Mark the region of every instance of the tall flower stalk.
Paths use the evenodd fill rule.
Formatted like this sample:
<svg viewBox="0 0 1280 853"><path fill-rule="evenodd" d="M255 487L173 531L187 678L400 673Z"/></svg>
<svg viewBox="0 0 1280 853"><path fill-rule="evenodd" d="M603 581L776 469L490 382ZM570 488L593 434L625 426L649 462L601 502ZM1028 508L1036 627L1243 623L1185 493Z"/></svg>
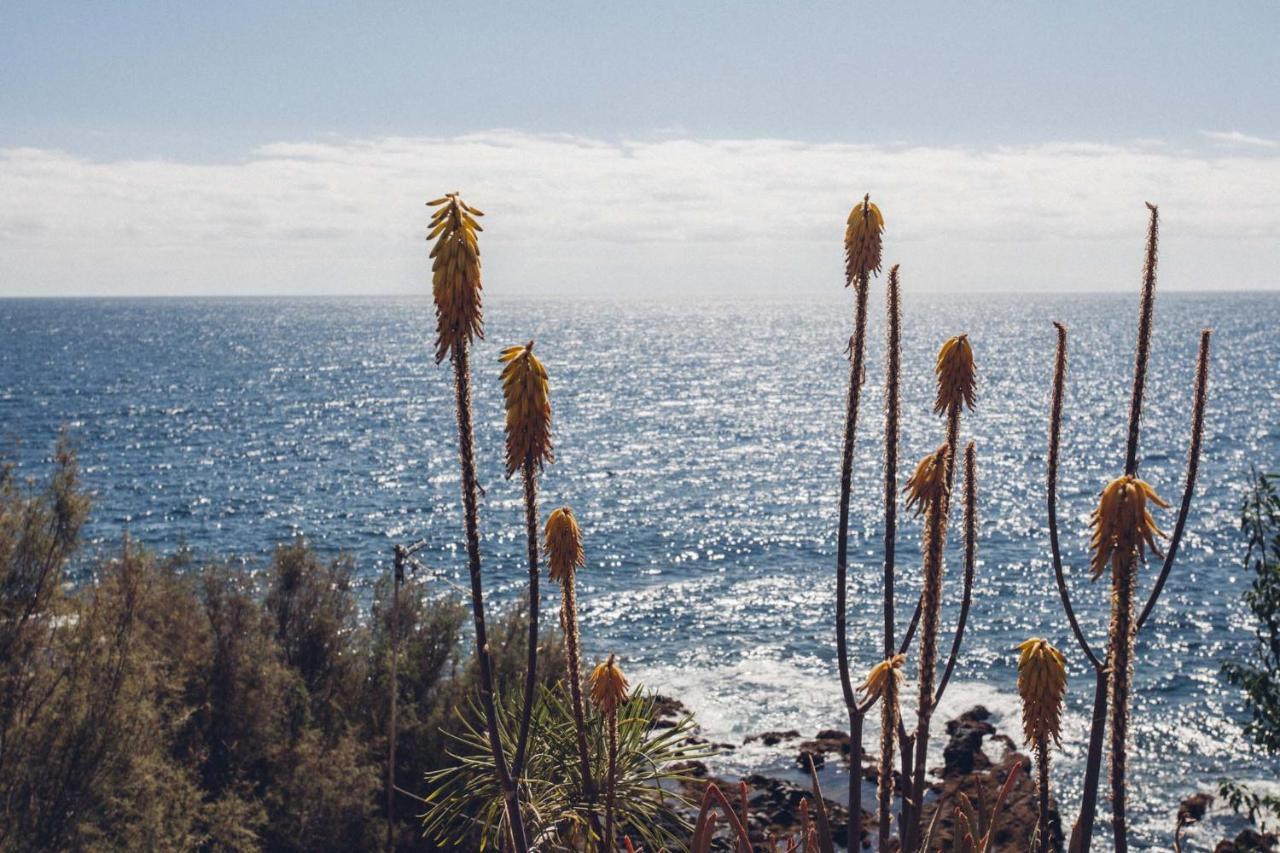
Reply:
<svg viewBox="0 0 1280 853"><path fill-rule="evenodd" d="M475 463L469 349L475 337L483 337L480 259L477 235L482 229L475 219L484 213L466 204L455 192L428 203L434 208L427 240L436 240L431 252L434 300L437 322L436 363L449 356L453 365L464 518L480 684L480 697L496 774L503 793L507 822L516 853L526 853L528 846L517 787L509 768L498 725L485 616L479 542L478 498L479 492Z"/></svg>
<svg viewBox="0 0 1280 853"><path fill-rule="evenodd" d="M611 653L606 661L598 665L593 671L590 678L591 699L606 718L608 761L607 767L604 842L607 850L613 850L615 841L614 817L617 774L618 736L617 710L628 698L628 682L616 660L616 655Z"/></svg>
<svg viewBox="0 0 1280 853"><path fill-rule="evenodd" d="M893 750L900 718L900 698L905 654L896 654L877 664L872 669L859 689L868 701L880 701L881 713L881 729L880 760L877 783L877 802L879 849L884 851L889 849L889 837L894 786L893 769Z"/></svg>
<svg viewBox="0 0 1280 853"><path fill-rule="evenodd" d="M1038 773L1038 852L1045 853L1049 848L1050 835L1049 818L1050 798L1049 775L1049 745L1051 740L1061 746L1061 711L1067 680L1064 656L1044 639L1032 638L1019 645L1018 689L1023 703L1023 725L1026 741L1035 748Z"/></svg>
<svg viewBox="0 0 1280 853"><path fill-rule="evenodd" d="M550 433L551 413L547 372L533 352L533 342L503 349L499 359L504 365L501 376L506 412L506 474L509 479L517 469L522 471L525 511L529 581L528 602L528 642L523 704L512 773L518 780L523 771L536 686L539 631L539 524L537 475L545 463L554 462Z"/></svg>
<svg viewBox="0 0 1280 853"><path fill-rule="evenodd" d="M884 536L883 599L884 625L883 652L886 661L899 660L899 671L906 654L895 655L897 641L895 624L896 542L898 475L897 471L900 409L900 267L896 264L890 269L886 292L886 338L884 420ZM892 820L894 743L902 726L899 706L900 684L896 681L881 699L881 734L877 799L879 848L882 852L889 850Z"/></svg>
<svg viewBox="0 0 1280 853"><path fill-rule="evenodd" d="M581 649L576 592L576 570L585 566L585 557L580 529L571 507L565 506L553 511L547 520L545 545L551 581L561 584L562 598L560 618L565 637L567 672L566 676L574 719L577 749L584 796L588 804L589 821L602 837L594 807L596 792L591 767L585 711L582 692ZM600 837L601 849L605 850L605 839Z"/></svg>
<svg viewBox="0 0 1280 853"><path fill-rule="evenodd" d="M1110 681L1109 685L1111 773L1113 824L1116 850L1121 853L1127 849L1126 794L1126 766L1133 642L1136 631L1134 605L1137 569L1147 547L1161 557L1153 537L1163 535L1156 525L1147 506L1148 500L1163 508L1169 507L1146 482L1126 474L1112 481L1103 491L1099 504L1092 517L1093 541L1092 577L1096 580L1111 564L1112 603L1109 636Z"/></svg>
<svg viewBox="0 0 1280 853"><path fill-rule="evenodd" d="M1149 486L1137 479L1141 418L1151 344L1158 249L1158 208L1148 203L1150 216L1146 241L1132 389L1129 412L1124 475L1107 486L1093 519L1093 575L1097 578L1109 563L1112 570L1112 612L1106 653L1098 655L1084 634L1072 605L1061 554L1057 508L1057 486L1067 366L1067 328L1058 322L1049 435L1046 499L1051 553L1059 596L1077 644L1095 673L1095 695L1080 811L1072 832L1069 848L1072 853L1087 853L1091 848L1104 743L1110 721L1115 851L1127 851L1125 772L1132 647L1135 638L1150 616L1172 569L1185 528L1197 476L1207 394L1210 330L1202 330L1195 376L1190 438L1183 498L1158 578L1135 619L1134 580L1146 546L1155 551L1155 525L1146 512L1146 500L1158 501Z"/></svg>
<svg viewBox="0 0 1280 853"><path fill-rule="evenodd" d="M905 849L912 850L919 837L918 825L924 788L929 731L934 703L934 690L938 653L937 642L941 607L943 558L947 528L947 479L949 448L945 443L921 460L907 484L908 498L906 505L924 516L924 529L922 541L924 583L922 594L918 683L917 723L914 744L913 774L908 791L911 818L901 829Z"/></svg>
<svg viewBox="0 0 1280 853"><path fill-rule="evenodd" d="M846 285L854 287L855 303L852 333L849 344L850 369L841 468L836 577L836 645L842 692L848 714L850 733L850 782L848 798L848 832L851 846L859 844L862 834L862 814L857 767L860 762L863 720L867 709L859 705L851 678L847 638L847 590L848 528L852 469L864 368L869 277L880 270L884 220L877 206L871 203L868 195L853 207L847 219L845 238L845 263Z"/></svg>

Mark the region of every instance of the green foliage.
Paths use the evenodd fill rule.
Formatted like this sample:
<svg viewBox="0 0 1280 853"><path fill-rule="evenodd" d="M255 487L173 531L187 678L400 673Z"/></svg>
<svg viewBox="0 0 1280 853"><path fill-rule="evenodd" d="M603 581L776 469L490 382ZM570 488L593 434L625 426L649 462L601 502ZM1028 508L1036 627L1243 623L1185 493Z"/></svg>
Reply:
<svg viewBox="0 0 1280 853"><path fill-rule="evenodd" d="M711 753L690 738L692 722L686 718L670 728L655 728L655 700L638 689L618 711L618 767L616 817L620 831L650 850L685 846L693 827L684 815L691 804L680 792L681 783L693 780L681 768L681 763L708 757ZM563 684L542 688L535 700L526 774L520 782L522 810L533 827L529 835L551 849L584 847L594 836L589 816L593 808L581 779L574 723ZM450 750L457 763L427 776L431 791L423 821L425 836L448 848L499 849L505 835L503 802L479 709L473 703L458 717L461 723ZM607 767L604 717L590 708L586 720L595 786L601 790ZM521 708L518 692L509 691L498 696L498 718L510 755ZM601 798L593 809L602 816Z"/></svg>
<svg viewBox="0 0 1280 853"><path fill-rule="evenodd" d="M1250 489L1243 506L1242 527L1249 543L1245 563L1254 573L1253 582L1243 598L1256 619L1256 640L1252 657L1242 661L1230 661L1222 666L1227 679L1244 690L1246 706L1251 715L1245 731L1254 742L1272 754L1280 753L1280 496L1276 491L1277 476L1252 472L1250 480ZM1219 783L1219 796L1237 813L1264 830L1270 822L1280 822L1280 797L1258 794L1242 784L1223 778Z"/></svg>
<svg viewBox="0 0 1280 853"><path fill-rule="evenodd" d="M1225 778L1220 780L1218 785L1219 795L1235 813L1244 817L1251 823L1265 831L1272 825L1272 821L1280 821L1280 797L1273 795L1261 795L1241 784Z"/></svg>
<svg viewBox="0 0 1280 853"><path fill-rule="evenodd" d="M1224 667L1228 680L1245 690L1246 703L1252 717L1245 730L1253 740L1272 754L1280 753L1280 497L1276 491L1277 476L1254 473L1251 478L1250 491L1244 505L1242 526L1248 539L1249 548L1245 563L1254 571L1254 579L1244 598L1257 622L1256 628L1257 640L1252 659L1228 662Z"/></svg>
<svg viewBox="0 0 1280 853"><path fill-rule="evenodd" d="M89 505L81 492L74 452L60 444L52 477L42 488L18 481L11 468L0 468L0 849L310 851L381 849L386 832L384 795L390 651L389 588L381 584L373 588L371 618L362 619L350 562L321 560L301 539L277 549L269 566L257 575L221 564L199 566L185 552L159 560L126 540L114 558L86 562L87 579L74 589L67 581ZM398 783L406 791L422 791L424 775L450 761L441 727L454 724L452 709L466 704L477 688L466 630L467 608L453 599L432 599L426 582L411 580L401 588ZM517 608L493 621L491 642L496 668L514 683L525 656L526 623ZM400 849L424 849L413 799L402 797L395 835ZM564 672L559 644L547 643L542 655L550 672Z"/></svg>

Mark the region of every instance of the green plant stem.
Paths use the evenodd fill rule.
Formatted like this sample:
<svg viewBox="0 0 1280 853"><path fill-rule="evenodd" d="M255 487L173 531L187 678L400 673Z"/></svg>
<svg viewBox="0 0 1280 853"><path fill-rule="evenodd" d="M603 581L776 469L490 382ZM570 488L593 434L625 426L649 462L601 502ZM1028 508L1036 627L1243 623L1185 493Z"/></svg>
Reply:
<svg viewBox="0 0 1280 853"><path fill-rule="evenodd" d="M493 680L485 617L478 528L478 485L475 466L468 347L461 345L453 348L451 358L454 370L457 424L458 428L464 515L464 526L467 549L473 613L476 635L476 652L480 678L480 697L485 716L490 749L493 755L497 777L503 793L508 822L516 853L529 853L520 807L518 791L511 775L501 741L494 698Z"/></svg>
<svg viewBox="0 0 1280 853"><path fill-rule="evenodd" d="M527 659L522 712L512 773L518 780L523 773L535 692L537 688L537 667L539 632L539 516L537 479L532 457L527 457L522 467L529 575L528 611L529 615Z"/></svg>

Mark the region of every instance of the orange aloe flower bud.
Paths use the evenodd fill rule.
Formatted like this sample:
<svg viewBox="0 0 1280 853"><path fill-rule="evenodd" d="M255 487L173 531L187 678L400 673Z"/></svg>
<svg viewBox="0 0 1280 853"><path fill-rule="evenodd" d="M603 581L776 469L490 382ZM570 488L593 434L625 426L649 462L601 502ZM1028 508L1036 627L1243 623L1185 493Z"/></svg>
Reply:
<svg viewBox="0 0 1280 853"><path fill-rule="evenodd" d="M434 296L437 321L436 362L440 361L452 351L456 352L478 337L483 339L480 257L476 233L483 230L475 220L484 214L462 201L456 192L432 201L427 205L438 208L432 214L427 240L436 240L431 252Z"/></svg>
<svg viewBox="0 0 1280 853"><path fill-rule="evenodd" d="M951 338L944 343L938 354L935 367L937 379L937 394L934 411L939 414L962 405L973 410L976 397L976 378L973 354L967 335L960 335Z"/></svg>
<svg viewBox="0 0 1280 853"><path fill-rule="evenodd" d="M884 219L878 207L869 201L869 194L853 207L848 217L845 238L846 286L863 276L879 272L881 265L882 232L884 227Z"/></svg>
<svg viewBox="0 0 1280 853"><path fill-rule="evenodd" d="M1017 647L1020 653L1019 664L1018 687L1023 703L1023 724L1025 737L1029 743L1035 744L1051 739L1060 745L1061 725L1061 712L1067 679L1064 656L1058 650L1044 639L1030 638Z"/></svg>
<svg viewBox="0 0 1280 853"><path fill-rule="evenodd" d="M611 653L606 661L596 666L589 677L590 695L593 702L607 715L612 715L628 699L628 682L616 661L616 655Z"/></svg>
<svg viewBox="0 0 1280 853"><path fill-rule="evenodd" d="M949 447L944 443L934 452L929 454L922 459L907 482L905 491L909 494L906 504L907 509L915 508L917 516L928 508L941 502L947 490L946 479L946 461Z"/></svg>
<svg viewBox="0 0 1280 853"><path fill-rule="evenodd" d="M555 510L551 513L545 526L545 548L548 560L550 577L553 581L562 582L572 577L576 569L585 566L585 560L580 529L570 507L566 506Z"/></svg>
<svg viewBox="0 0 1280 853"><path fill-rule="evenodd" d="M1096 579L1101 575L1109 560L1116 569L1136 556L1143 556L1147 547L1158 556L1163 556L1154 539L1166 536L1157 526L1147 506L1148 499L1163 509L1169 507L1147 483L1135 477L1126 475L1115 479L1104 488L1098 506L1091 515L1093 557L1091 563L1092 578Z"/></svg>
<svg viewBox="0 0 1280 853"><path fill-rule="evenodd" d="M896 685L900 685L903 678L902 668L905 661L905 654L897 654L890 658L880 662L873 666L859 690L865 697L885 698L891 677Z"/></svg>
<svg viewBox="0 0 1280 853"><path fill-rule="evenodd" d="M526 345L509 347L502 351L499 360L505 364L501 375L506 411L506 473L508 478L528 460L539 469L546 462L554 462L550 432L551 414L547 374L543 365L533 354L533 341Z"/></svg>

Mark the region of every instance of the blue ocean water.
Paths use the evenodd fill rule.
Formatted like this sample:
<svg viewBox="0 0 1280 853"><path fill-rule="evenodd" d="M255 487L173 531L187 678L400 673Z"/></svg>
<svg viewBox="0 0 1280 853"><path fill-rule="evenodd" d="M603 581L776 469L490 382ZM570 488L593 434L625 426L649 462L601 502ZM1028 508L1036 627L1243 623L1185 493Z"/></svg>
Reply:
<svg viewBox="0 0 1280 853"><path fill-rule="evenodd" d="M532 338L551 375L557 459L543 477L543 509L569 502L583 522L589 565L582 573L583 630L591 653L619 652L633 678L683 698L713 740L736 742L761 729L838 727L843 719L831 629L836 506L851 307L847 295L825 301L489 301L486 338L473 357L486 577L494 596L522 593L522 511L520 483L503 479L498 351ZM274 544L301 532L325 552L353 554L366 581L387 569L391 545L423 537L443 595L464 573L450 370L431 361L432 306L426 299L0 300L0 456L42 476L61 428L77 443L93 502L92 549L109 552L124 532L161 551L183 540L199 555L265 560ZM1014 645L1030 635L1045 635L1067 652L1072 676L1059 790L1070 818L1077 793L1093 685L1060 611L1048 558L1043 489L1054 318L1072 329L1060 502L1064 542L1076 602L1090 636L1104 636L1107 590L1086 580L1087 516L1099 488L1122 468L1136 295L907 296L904 313L902 472L942 440L943 425L931 414L933 353L945 337L963 331L971 335L980 376L980 406L963 428L978 444L981 530L979 578L966 648L938 721L981 701L1010 734L1018 730ZM1249 467L1273 468L1280 457L1280 294L1161 295L1142 442L1142 475L1175 504L1182 491L1195 351L1200 327L1215 329L1207 428L1200 482L1181 559L1137 653L1132 812L1138 838L1154 848L1167 847L1177 801L1223 776L1274 781L1280 770L1242 737L1240 695L1219 676L1220 664L1250 642L1238 509ZM875 299L854 477L851 642L859 670L875 662L880 633L882 321ZM899 543L900 603L919 587L918 523L907 521ZM716 769L729 774L791 758L753 745L723 758ZM955 621L959 565L952 552L944 624Z"/></svg>

